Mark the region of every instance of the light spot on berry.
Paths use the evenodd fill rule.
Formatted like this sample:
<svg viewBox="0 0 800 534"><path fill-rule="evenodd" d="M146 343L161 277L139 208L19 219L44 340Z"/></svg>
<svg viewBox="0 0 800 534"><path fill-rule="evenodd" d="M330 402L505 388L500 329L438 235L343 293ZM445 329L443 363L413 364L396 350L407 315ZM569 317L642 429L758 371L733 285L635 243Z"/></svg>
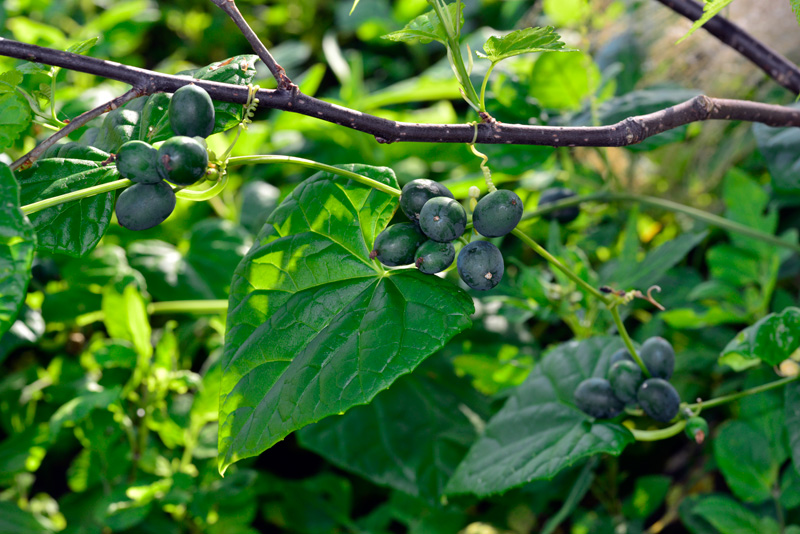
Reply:
<svg viewBox="0 0 800 534"><path fill-rule="evenodd" d="M440 219L441 218L437 215L438 216L434 216L433 220L435 221L439 221Z"/></svg>
<svg viewBox="0 0 800 534"><path fill-rule="evenodd" d="M492 279L492 274L491 272L487 272L487 273L484 277L485 279L490 280Z"/></svg>

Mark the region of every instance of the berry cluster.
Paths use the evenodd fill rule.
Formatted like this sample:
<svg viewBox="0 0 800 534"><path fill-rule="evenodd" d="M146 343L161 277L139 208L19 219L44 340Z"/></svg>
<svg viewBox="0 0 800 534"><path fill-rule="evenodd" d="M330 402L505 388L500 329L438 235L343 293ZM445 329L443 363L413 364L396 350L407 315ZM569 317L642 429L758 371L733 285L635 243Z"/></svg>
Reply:
<svg viewBox="0 0 800 534"><path fill-rule="evenodd" d="M418 179L410 182L403 187L399 206L411 222L394 224L379 234L370 257L388 266L407 265L413 263L422 273L435 274L449 268L455 259L455 249L453 242L463 236L467 223L467 213L447 188L432 180ZM504 265L502 254L496 246L486 241L475 241L464 246L458 254L457 269L462 280L471 288L481 290L493 289L503 277ZM522 201L514 192L506 190L497 190L487 195L478 202L473 213L473 224L476 231L485 237L500 237L512 231L520 221L523 211Z"/></svg>
<svg viewBox="0 0 800 534"><path fill-rule="evenodd" d="M608 378L592 377L581 382L576 389L574 397L577 407L590 416L598 418L612 418L622 413L626 406L639 405L646 415L659 422L669 422L679 413L680 398L676 390L669 382L674 370L675 354L669 342L660 337L652 337L645 341L639 352L640 358L652 377L646 379L642 370L627 350L623 348L612 355Z"/></svg>
<svg viewBox="0 0 800 534"><path fill-rule="evenodd" d="M192 185L205 176L209 159L204 140L214 130L215 114L212 100L205 90L195 85L186 85L176 91L169 102L168 115L171 128L177 135L167 140L157 149L144 141L134 140L124 143L116 155L117 167L121 175L136 183L118 196L115 211L120 225L131 230L145 230L156 226L165 220L174 210L176 203L175 192L166 181L179 186Z"/></svg>

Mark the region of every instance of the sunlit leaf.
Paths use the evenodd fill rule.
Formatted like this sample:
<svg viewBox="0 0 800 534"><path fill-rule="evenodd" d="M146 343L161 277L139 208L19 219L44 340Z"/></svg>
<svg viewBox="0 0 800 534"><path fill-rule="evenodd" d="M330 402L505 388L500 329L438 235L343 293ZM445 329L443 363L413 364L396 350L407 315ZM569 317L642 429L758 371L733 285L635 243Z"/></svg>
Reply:
<svg viewBox="0 0 800 534"><path fill-rule="evenodd" d="M490 37L483 46L485 54L476 50L476 54L480 57L488 59L494 63L513 56L530 53L555 51L564 52L571 52L576 50L566 48L564 43L560 39L560 35L554 31L554 27L533 27L514 31L502 37Z"/></svg>
<svg viewBox="0 0 800 534"><path fill-rule="evenodd" d="M239 459L257 455L296 429L367 402L413 368L471 323L472 299L451 283L412 269L386 270L369 256L376 235L384 228L398 207L398 198L329 173L318 173L298 186L271 215L252 249L238 266L231 285L220 399L219 466L222 471ZM394 187L398 185L392 170L355 164L343 167Z"/></svg>

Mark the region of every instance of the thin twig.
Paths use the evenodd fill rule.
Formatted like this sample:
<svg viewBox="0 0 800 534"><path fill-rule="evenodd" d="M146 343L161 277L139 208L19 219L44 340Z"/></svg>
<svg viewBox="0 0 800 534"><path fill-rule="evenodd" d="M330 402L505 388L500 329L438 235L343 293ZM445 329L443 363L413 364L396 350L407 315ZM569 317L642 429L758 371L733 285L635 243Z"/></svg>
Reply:
<svg viewBox="0 0 800 534"><path fill-rule="evenodd" d="M711 120L738 120L763 123L774 127L800 127L800 110L787 107L746 101L712 98L701 95L674 106L650 114L629 118L612 125L596 127L557 127L496 123L482 123L476 127L471 124L423 124L392 121L312 98L299 92L262 89L258 91L259 107L296 112L373 135L379 143L404 142L458 143L507 144L553 146L626 146L636 144L650 137L692 122ZM245 104L248 100L248 88L234 85L163 74L143 69L0 38L0 55L62 67L128 83L148 93L175 91L190 82L205 89L214 100Z"/></svg>
<svg viewBox="0 0 800 534"><path fill-rule="evenodd" d="M717 15L703 25L704 29L725 44L734 49L748 59L782 86L796 94L800 94L800 68L789 60L754 37L740 27L720 15ZM661 3L676 12L693 21L700 19L703 15L703 6L693 0L657 0Z"/></svg>
<svg viewBox="0 0 800 534"><path fill-rule="evenodd" d="M38 159L43 155L46 150L52 146L60 139L101 115L117 108L129 101L147 94L145 91L135 87L122 95L112 100L94 108L86 112L71 120L69 124L52 135L29 152L21 157L10 165L12 170L24 170L28 168Z"/></svg>
<svg viewBox="0 0 800 534"><path fill-rule="evenodd" d="M260 58L268 68L276 80L278 85L278 90L289 90L296 91L297 87L289 78L286 74L285 70L280 66L259 38L246 21L236 5L234 0L211 0L230 17L240 30Z"/></svg>

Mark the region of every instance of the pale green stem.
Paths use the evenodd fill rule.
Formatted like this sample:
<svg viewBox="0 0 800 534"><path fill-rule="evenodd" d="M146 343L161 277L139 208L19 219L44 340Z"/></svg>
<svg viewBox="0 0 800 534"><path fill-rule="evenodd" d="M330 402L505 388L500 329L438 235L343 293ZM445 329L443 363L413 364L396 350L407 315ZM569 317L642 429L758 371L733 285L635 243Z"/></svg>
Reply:
<svg viewBox="0 0 800 534"><path fill-rule="evenodd" d="M209 200L215 197L224 190L228 182L228 173L223 173L222 177L211 187L205 190L198 191L185 189L176 192L176 197L183 199L197 202Z"/></svg>
<svg viewBox="0 0 800 534"><path fill-rule="evenodd" d="M687 405L691 409L704 409L714 407L735 401L742 398L783 386L799 379L800 375L796 376L788 377L752 388L736 393L723 396L705 401L700 401Z"/></svg>
<svg viewBox="0 0 800 534"><path fill-rule="evenodd" d="M241 156L231 157L228 162L229 166L237 165L267 163L290 163L327 172L349 178L353 180L376 189L385 193L398 197L401 195L401 191L395 188L372 179L344 169L310 160L291 156L275 155L256 155L252 156Z"/></svg>
<svg viewBox="0 0 800 534"><path fill-rule="evenodd" d="M223 299L218 300L196 300L174 301L155 302L148 305L147 310L148 314L152 315L165 314L177 314L181 313L203 315L209 315L226 313L228 306L228 301ZM98 310L80 315L74 319L77 326L85 326L92 323L103 321L105 317L103 310Z"/></svg>
<svg viewBox="0 0 800 534"><path fill-rule="evenodd" d="M467 100L471 102L473 106L479 106L479 98L465 66L461 52L460 45L457 39L457 33L450 25L446 14L437 0L432 0L431 2L437 15L445 28L447 32L447 46L450 50L452 57L452 62L457 70L460 83L465 92ZM461 24L458 12L457 16L456 25Z"/></svg>
<svg viewBox="0 0 800 534"><path fill-rule="evenodd" d="M670 426L662 429L647 431L645 430L629 429L637 441L657 441L673 437L683 431L686 425L686 420L681 420Z"/></svg>
<svg viewBox="0 0 800 534"><path fill-rule="evenodd" d="M150 315L160 314L181 313L204 314L210 314L225 313L228 308L228 300L224 299L218 300L195 300L175 301L155 302L148 305L147 310Z"/></svg>
<svg viewBox="0 0 800 534"><path fill-rule="evenodd" d="M23 206L20 208L23 213L27 215L64 203L81 199L127 187L133 184L132 180L125 179L121 179L115 181L83 189L78 190Z"/></svg>
<svg viewBox="0 0 800 534"><path fill-rule="evenodd" d="M550 253L531 238L525 234L517 228L511 232L529 246L552 265L561 271L578 285L601 301L607 305L611 303L607 296L603 294L597 289L593 287L579 277Z"/></svg>
<svg viewBox="0 0 800 534"><path fill-rule="evenodd" d="M629 352L637 364L648 378L651 377L651 374L644 364L637 352L620 316L618 309L616 305L608 305L609 310L617 327L618 332L622 338Z"/></svg>
<svg viewBox="0 0 800 534"><path fill-rule="evenodd" d="M480 97L480 109L482 112L486 112L485 101L485 93L490 76L494 68L497 63L496 62L492 62L487 71L484 77L481 88Z"/></svg>
<svg viewBox="0 0 800 534"><path fill-rule="evenodd" d="M528 220L567 207L575 206L585 202L595 201L602 202L637 202L643 204L662 208L670 211L682 213L688 216L713 226L756 239L800 253L800 246L783 240L777 236L751 228L747 226L701 210L675 202L654 197L632 193L599 192L587 195L571 197L545 206L523 215L522 220Z"/></svg>

